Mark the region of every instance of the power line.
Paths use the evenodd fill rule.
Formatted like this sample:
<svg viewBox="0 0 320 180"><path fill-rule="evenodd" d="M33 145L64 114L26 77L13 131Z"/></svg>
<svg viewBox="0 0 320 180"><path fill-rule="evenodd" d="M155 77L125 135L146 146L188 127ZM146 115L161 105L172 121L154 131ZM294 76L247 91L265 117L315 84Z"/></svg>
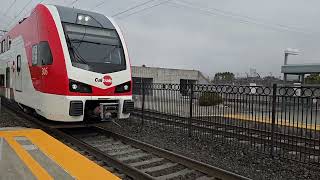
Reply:
<svg viewBox="0 0 320 180"><path fill-rule="evenodd" d="M13 6L16 2L16 0L15 0L9 5L8 9L3 13L6 14L9 12L9 11Z"/></svg>
<svg viewBox="0 0 320 180"><path fill-rule="evenodd" d="M153 8L169 2L173 0L165 0L167 1L163 1L157 4L144 8L132 13L122 17L119 18L122 19L123 19L128 17L139 13L143 11L145 11L149 9L152 9Z"/></svg>
<svg viewBox="0 0 320 180"><path fill-rule="evenodd" d="M221 10L214 8L206 8L197 7L192 4L182 0L175 0L181 3L171 2L170 3L170 4L174 4L179 6L182 7L197 10L206 13L206 15L210 15L221 16L235 20L236 20L241 23L248 24L252 24L275 30L290 31L290 32L301 33L308 35L312 34L313 33L308 33L304 31L301 29L290 27L285 25L277 24L268 24L264 22L258 22L258 20L257 19L246 16L241 16L234 13Z"/></svg>
<svg viewBox="0 0 320 180"><path fill-rule="evenodd" d="M13 17L15 18L10 17L5 15L5 16L10 18L12 22L10 25L14 23L15 23L15 21L21 14L28 6L33 0L31 0L26 4L25 5L21 10L20 10L18 14ZM13 2L12 3L9 8L11 8L13 6L16 1L16 0ZM42 0L38 2L39 4L44 2L47 0ZM23 16L26 16L29 12L30 11L26 11ZM5 25L8 27L9 23L9 22Z"/></svg>
<svg viewBox="0 0 320 180"><path fill-rule="evenodd" d="M0 12L1 15L0 18L4 19L9 18L9 19L13 19L13 18L5 14L3 13L5 12Z"/></svg>
<svg viewBox="0 0 320 180"><path fill-rule="evenodd" d="M15 14L15 18L11 21L13 21L14 24L16 22L14 22L20 15L27 7L33 0L29 0L31 1L28 1L27 5L26 3L25 5L19 12L16 16ZM8 26L8 22L6 25ZM11 22L10 26L12 24Z"/></svg>
<svg viewBox="0 0 320 180"><path fill-rule="evenodd" d="M73 5L79 1L80 0L76 0L72 1L69 5L69 6Z"/></svg>
<svg viewBox="0 0 320 180"><path fill-rule="evenodd" d="M248 16L238 14L228 11L221 10L216 8L208 8L208 10L212 10L223 14L226 15L232 16L233 17L240 18L248 20L254 21L259 23L260 20L260 23L266 24L270 24L271 23L262 22L266 20L264 20L255 18ZM294 27L289 26L281 24L275 23L276 24L272 24L270 25L276 26L283 27L281 28L293 29L297 30L304 31L305 29ZM185 0L175 0L177 1L181 1L179 2L185 3L191 5L195 5Z"/></svg>
<svg viewBox="0 0 320 180"><path fill-rule="evenodd" d="M145 2L144 2L129 8L123 11L117 13L111 16L113 17L117 16L132 10L140 7L150 3L154 1L157 1L155 0L149 0Z"/></svg>
<svg viewBox="0 0 320 180"><path fill-rule="evenodd" d="M102 5L107 1L104 0L100 2L95 5L94 7L88 9L91 10L92 10Z"/></svg>
<svg viewBox="0 0 320 180"><path fill-rule="evenodd" d="M18 16L19 18L19 16L27 7L33 0L31 0L26 4L25 5L20 11L17 15L14 16L16 17L15 20Z"/></svg>

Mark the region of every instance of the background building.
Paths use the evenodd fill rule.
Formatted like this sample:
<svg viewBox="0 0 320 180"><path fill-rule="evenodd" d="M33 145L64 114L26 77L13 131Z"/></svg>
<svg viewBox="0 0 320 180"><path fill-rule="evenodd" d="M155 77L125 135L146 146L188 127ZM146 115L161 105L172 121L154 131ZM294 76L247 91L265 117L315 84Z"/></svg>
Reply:
<svg viewBox="0 0 320 180"><path fill-rule="evenodd" d="M136 66L132 66L132 73L133 81L134 83L143 81L146 83L157 83L182 84L209 84L210 81L209 78L205 77L200 71L196 70L173 69L154 67Z"/></svg>
<svg viewBox="0 0 320 180"><path fill-rule="evenodd" d="M170 84L167 86L174 87L171 85L179 85L180 94L183 96L189 96L188 92L190 91L190 84L209 84L210 82L209 78L205 77L200 71L196 70L173 69L154 67L136 66L132 66L132 76L134 85L133 92L135 95L141 94L141 89L137 86L136 82L138 84L143 82L147 84L153 83L158 84ZM147 89L145 93L149 95L153 94L153 90ZM167 85L163 85L164 87Z"/></svg>

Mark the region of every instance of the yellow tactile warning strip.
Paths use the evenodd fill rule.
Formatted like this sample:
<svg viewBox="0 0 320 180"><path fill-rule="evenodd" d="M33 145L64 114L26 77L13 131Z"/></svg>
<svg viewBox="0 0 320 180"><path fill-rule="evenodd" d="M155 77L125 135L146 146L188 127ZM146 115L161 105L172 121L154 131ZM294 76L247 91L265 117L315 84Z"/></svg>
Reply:
<svg viewBox="0 0 320 180"><path fill-rule="evenodd" d="M295 120L295 122L296 123L290 122L288 120L276 118L276 120L275 124L277 125L290 127L295 128L299 128L313 130L320 131L320 124L307 124L299 122L297 124L297 120ZM255 117L253 118L246 114L228 114L230 115L225 115L221 117L229 118L238 119L240 120L253 122L255 121L261 123L272 124L272 120L268 118Z"/></svg>
<svg viewBox="0 0 320 180"><path fill-rule="evenodd" d="M13 138L14 137L3 136L3 137L7 142L14 150L20 158L26 165L37 179L49 179L47 180L53 179L36 161L32 158L30 154L27 153ZM2 136L2 134L0 131L0 136Z"/></svg>
<svg viewBox="0 0 320 180"><path fill-rule="evenodd" d="M35 161L32 157L15 139L16 137L20 137L22 136L27 138L43 152L43 153L69 173L70 175L76 179L109 179L107 180L119 179L119 178L80 154L44 132L38 129L23 129L19 130L14 130L0 131L0 137L3 137L14 150L22 161L23 161L37 179L54 179L37 161Z"/></svg>

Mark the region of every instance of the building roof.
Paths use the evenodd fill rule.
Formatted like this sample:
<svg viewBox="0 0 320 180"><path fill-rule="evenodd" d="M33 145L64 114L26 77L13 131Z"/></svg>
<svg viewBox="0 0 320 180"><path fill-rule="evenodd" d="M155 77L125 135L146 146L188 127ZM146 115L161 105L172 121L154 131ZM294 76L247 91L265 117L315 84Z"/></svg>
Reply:
<svg viewBox="0 0 320 180"><path fill-rule="evenodd" d="M163 73L167 73L167 75L174 74L177 72L181 72L185 74L187 73L189 74L193 74L194 77L197 77L197 79L201 78L205 80L208 84L210 82L209 78L206 77L203 73L198 70L180 69L170 68L154 67L136 66L132 66L132 71L133 73L137 73L138 70L140 75L141 72L158 71L163 71ZM145 74L144 72L143 74Z"/></svg>
<svg viewBox="0 0 320 180"><path fill-rule="evenodd" d="M316 73L320 73L320 64L287 64L289 65L285 65L281 66L281 72L285 74L303 74Z"/></svg>

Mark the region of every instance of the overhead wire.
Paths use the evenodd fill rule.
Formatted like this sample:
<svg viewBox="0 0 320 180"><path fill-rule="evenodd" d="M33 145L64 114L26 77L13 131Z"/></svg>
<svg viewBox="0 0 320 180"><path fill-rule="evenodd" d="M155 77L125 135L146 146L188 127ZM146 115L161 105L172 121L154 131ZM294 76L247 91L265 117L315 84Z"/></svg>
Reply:
<svg viewBox="0 0 320 180"><path fill-rule="evenodd" d="M208 8L208 10L212 10L223 14L226 15L232 16L233 17L245 19L257 22L258 23L269 24L274 26L278 26L283 28L292 29L303 31L306 30L301 28L286 25L278 23L271 23L265 22L265 20L260 19L251 17L249 16L239 14L228 11L223 10L210 7L212 8ZM195 5L185 0L176 0L176 1L185 3L191 5Z"/></svg>
<svg viewBox="0 0 320 180"><path fill-rule="evenodd" d="M14 18L9 16L3 12L0 12L0 16L1 14L0 18L2 19L6 19L7 21L7 18L12 19Z"/></svg>
<svg viewBox="0 0 320 180"><path fill-rule="evenodd" d="M115 17L125 13L132 10L148 4L157 0L149 0L144 2L129 8L123 11L113 14L112 17Z"/></svg>
<svg viewBox="0 0 320 180"><path fill-rule="evenodd" d="M15 23L14 21L18 18L21 14L28 6L33 0L30 0L19 12L17 15L16 14L14 18L12 18L12 22L14 22L12 23L10 25L14 23ZM23 17L27 15L31 10L30 11L26 11L26 13L24 13ZM38 2L39 4L44 2L47 0L42 0Z"/></svg>
<svg viewBox="0 0 320 180"><path fill-rule="evenodd" d="M78 2L80 0L75 0L71 2L68 6L71 6Z"/></svg>
<svg viewBox="0 0 320 180"><path fill-rule="evenodd" d="M134 12L126 15L122 17L119 18L121 19L128 18L128 17L142 12L156 7L162 5L171 1L173 0L166 0L161 2L148 7L146 7L137 11Z"/></svg>
<svg viewBox="0 0 320 180"><path fill-rule="evenodd" d="M25 5L19 12L16 16L15 14L15 18L13 19L11 24L7 23L6 26L11 25L16 22L14 22L20 15L27 7L33 0L29 0L31 1L28 1Z"/></svg>
<svg viewBox="0 0 320 180"><path fill-rule="evenodd" d="M16 2L16 0L14 0L9 6L5 12L4 11L4 15L5 13L6 15L13 6Z"/></svg>
<svg viewBox="0 0 320 180"><path fill-rule="evenodd" d="M263 26L263 27L279 31L279 30L284 31L304 34L306 35L310 35L315 33L306 32L306 30L298 29L300 28L295 28L280 24L270 24L263 22L258 22L258 20L257 19L246 16L242 16L234 13L221 10L214 8L202 8L194 5L183 0L174 0L177 2L170 2L170 4L172 4L176 5L180 7L187 8L195 10L206 13L207 15L222 16L228 18L230 18L244 24L253 24L259 26ZM179 2L181 3L176 3Z"/></svg>
<svg viewBox="0 0 320 180"><path fill-rule="evenodd" d="M92 10L102 5L106 2L106 0L102 0L104 1L101 1L92 7L88 9L91 10Z"/></svg>
<svg viewBox="0 0 320 180"><path fill-rule="evenodd" d="M143 2L133 6L124 10L119 12L112 15L110 16L112 17L116 17L131 11L133 10L149 4L153 2L157 1L159 0L149 0L144 2ZM170 1L172 0L167 0L162 2L161 2L145 8L141 9L140 10L129 14L123 17L121 17L121 19L124 18L128 17L135 14L139 13L148 9L150 9L161 5ZM91 10L92 10L104 4L105 2L106 4L106 0L102 0L104 1L101 1L91 8L88 9Z"/></svg>

